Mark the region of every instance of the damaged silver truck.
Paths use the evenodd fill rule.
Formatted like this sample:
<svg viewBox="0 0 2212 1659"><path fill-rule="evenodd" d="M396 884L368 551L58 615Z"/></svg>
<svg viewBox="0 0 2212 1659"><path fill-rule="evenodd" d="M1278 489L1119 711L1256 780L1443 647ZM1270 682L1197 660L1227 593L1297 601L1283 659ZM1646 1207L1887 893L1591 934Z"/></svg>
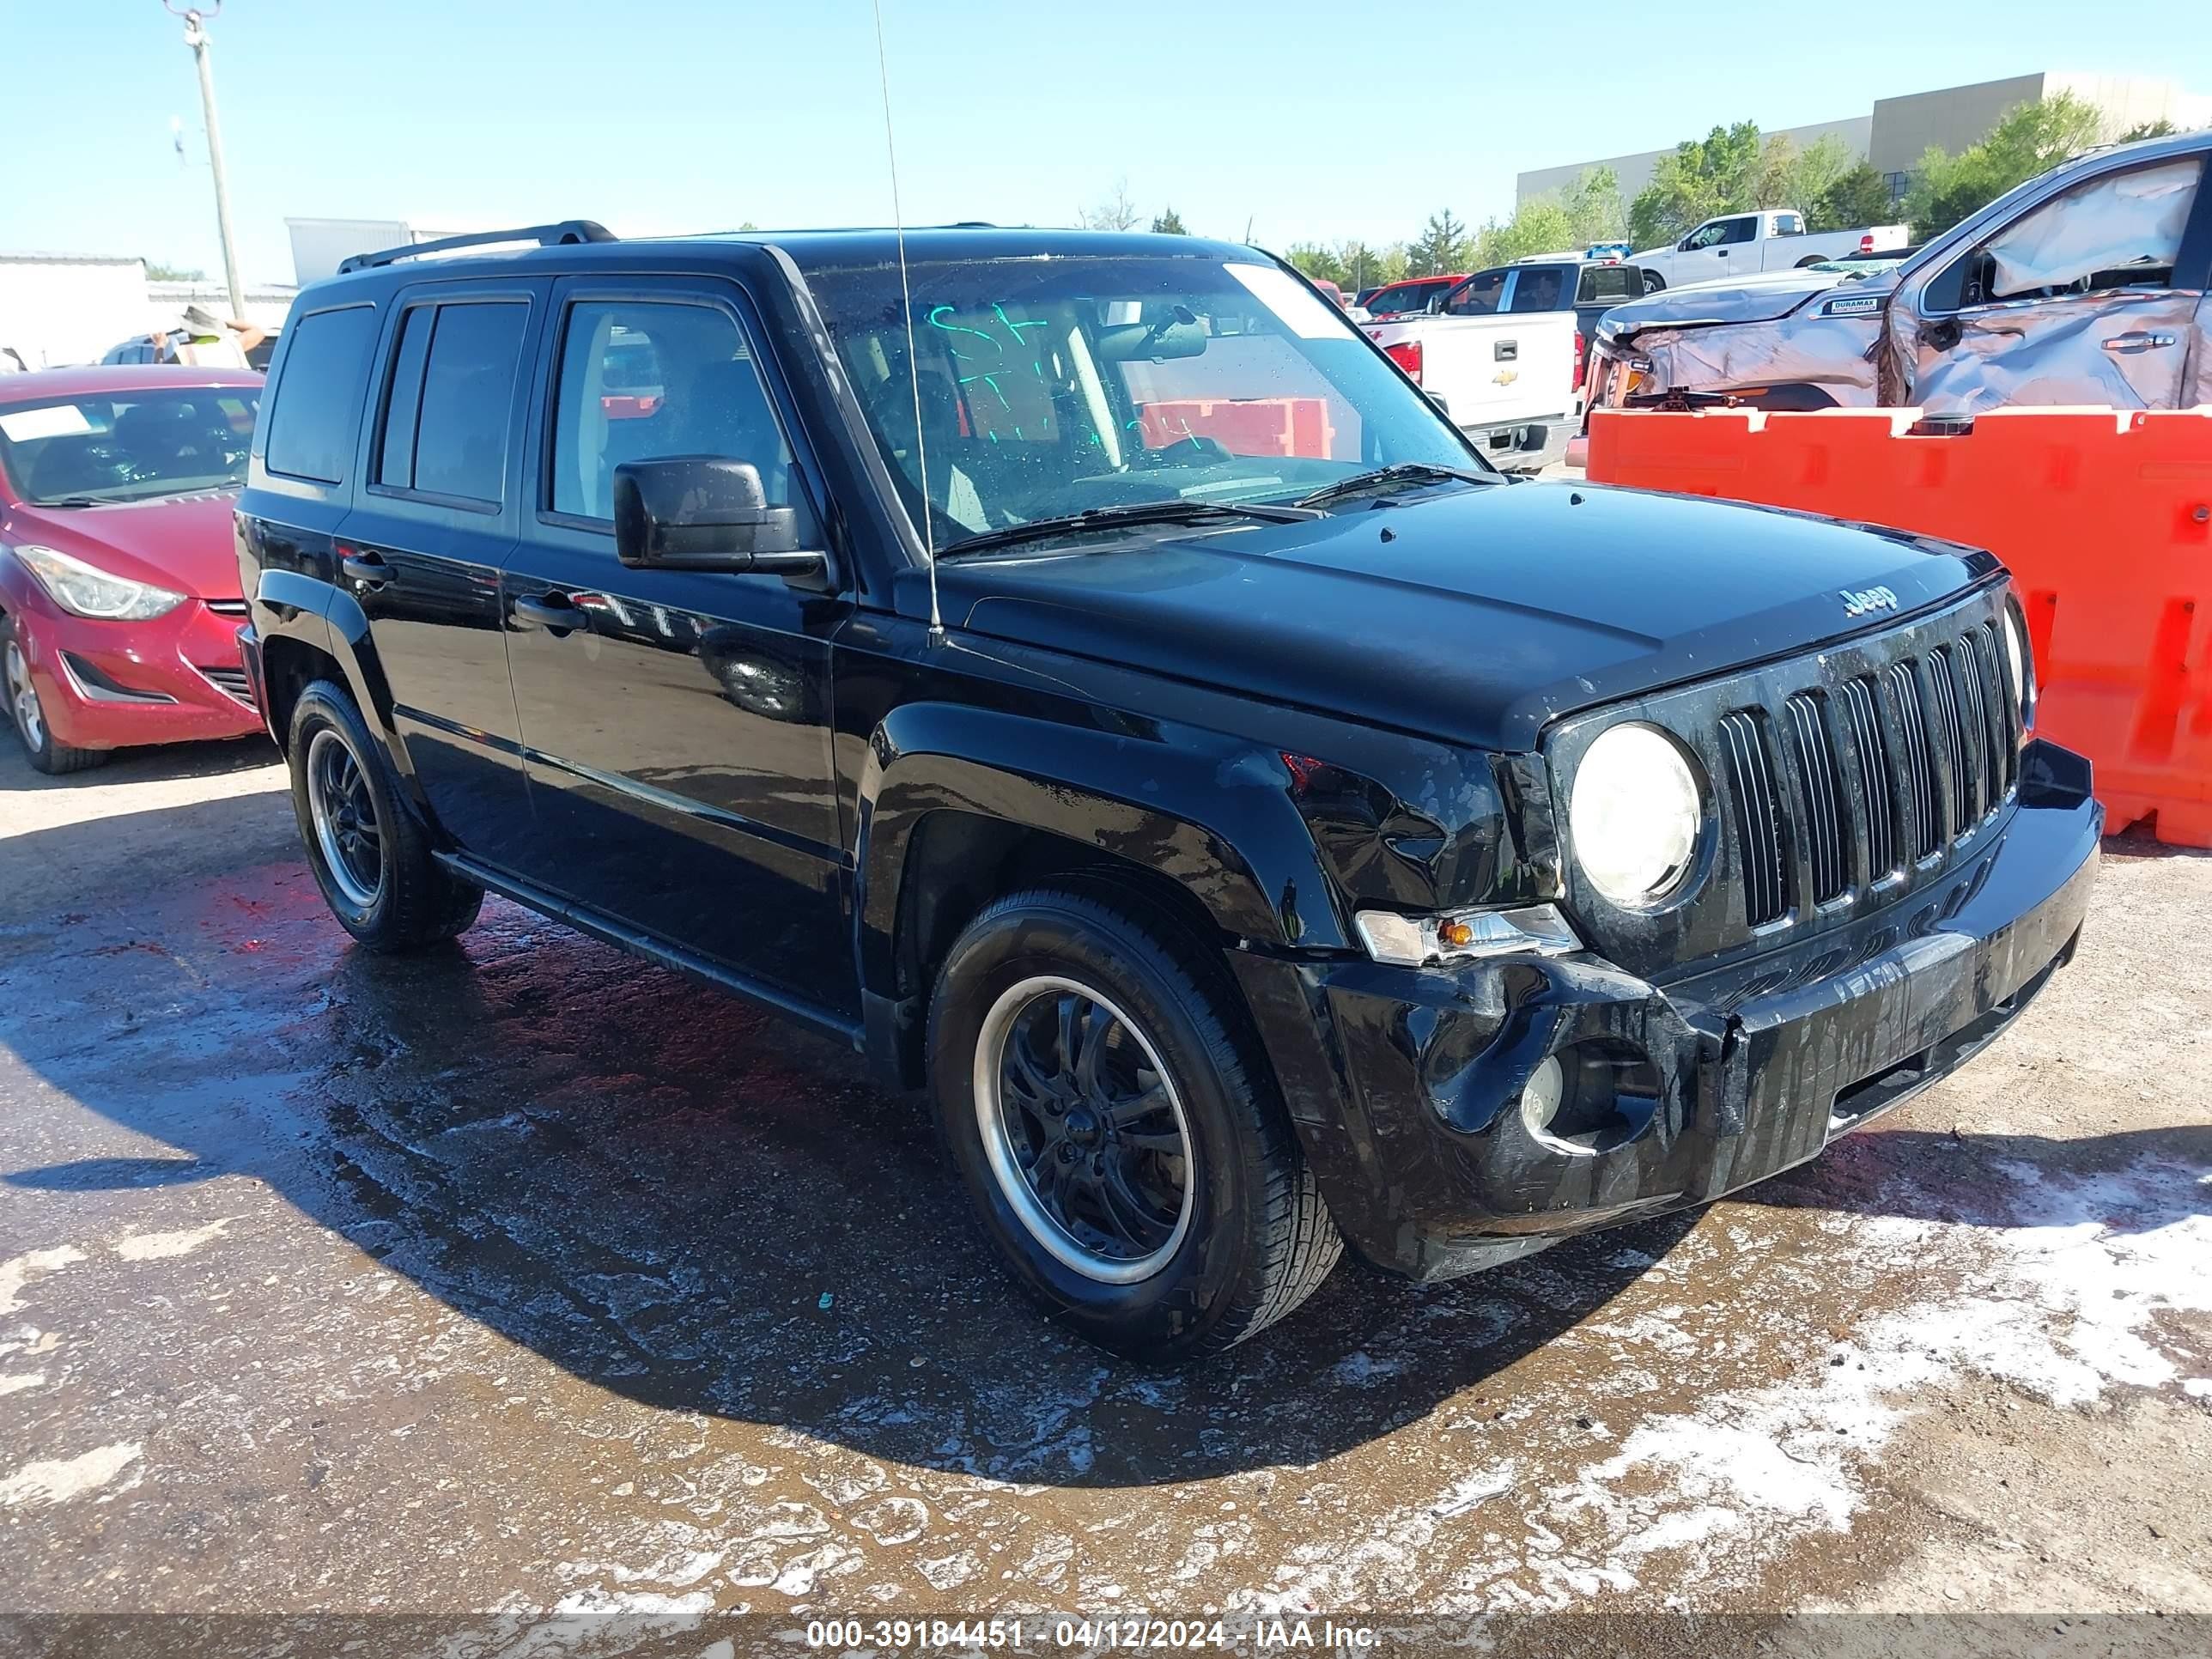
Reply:
<svg viewBox="0 0 2212 1659"><path fill-rule="evenodd" d="M2212 303L2206 299L2212 255L2212 192L2200 188L2212 134L2199 132L2086 153L2017 187L1923 247L1899 268L1863 276L1810 270L1747 285L1708 284L1667 290L1613 308L1599 322L1589 372L1589 407L1694 407L1729 403L1780 410L1914 405L1938 414L1970 415L2007 404L2167 409L2212 403Z"/></svg>

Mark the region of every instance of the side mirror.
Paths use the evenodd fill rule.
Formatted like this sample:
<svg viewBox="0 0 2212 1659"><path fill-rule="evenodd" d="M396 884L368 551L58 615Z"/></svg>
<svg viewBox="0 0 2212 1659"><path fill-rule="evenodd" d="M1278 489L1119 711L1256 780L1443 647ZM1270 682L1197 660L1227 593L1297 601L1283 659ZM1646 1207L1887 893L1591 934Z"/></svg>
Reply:
<svg viewBox="0 0 2212 1659"><path fill-rule="evenodd" d="M826 554L799 551L799 514L795 507L768 505L758 467L749 462L720 457L682 456L624 462L613 471L612 503L617 557L625 567L741 572L761 570L794 573L822 569Z"/></svg>

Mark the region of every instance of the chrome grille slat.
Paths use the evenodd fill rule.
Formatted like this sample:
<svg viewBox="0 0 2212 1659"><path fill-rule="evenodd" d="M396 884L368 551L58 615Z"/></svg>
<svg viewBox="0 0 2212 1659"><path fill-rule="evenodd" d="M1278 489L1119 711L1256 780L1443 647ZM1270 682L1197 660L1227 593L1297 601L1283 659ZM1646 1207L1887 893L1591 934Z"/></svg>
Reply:
<svg viewBox="0 0 2212 1659"><path fill-rule="evenodd" d="M1938 647L1926 659L1929 683L1933 746L1948 781L1948 787L1940 791L1947 834L1962 834L1969 821L1966 810L1965 750L1955 684L1953 676L1949 647Z"/></svg>
<svg viewBox="0 0 2212 1659"><path fill-rule="evenodd" d="M1839 695L1857 760L1857 775L1863 802L1867 838L1867 881L1871 884L1886 878L1896 868L1898 840L1897 810L1891 758L1880 718L1874 682L1863 676L1845 682Z"/></svg>
<svg viewBox="0 0 2212 1659"><path fill-rule="evenodd" d="M1818 696L1807 693L1790 697L1785 705L1789 732L1803 794L1804 839L1812 867L1811 895L1815 903L1825 903L1842 896L1848 884L1848 862L1845 850L1850 831L1847 809L1837 773L1832 743Z"/></svg>
<svg viewBox="0 0 2212 1659"><path fill-rule="evenodd" d="M1988 787L1990 757L1985 697L1972 638L1962 636L1947 653L1959 712L1964 769L1960 788L1962 809L1958 825L1962 832L1978 822L1996 804L1994 793Z"/></svg>
<svg viewBox="0 0 2212 1659"><path fill-rule="evenodd" d="M1916 858L1931 856L1942 842L1942 824L1936 811L1937 775L1929 725L1913 662L1909 659L1893 665L1885 673L1894 708L1894 728L1901 739L1908 792L1911 804Z"/></svg>
<svg viewBox="0 0 2212 1659"><path fill-rule="evenodd" d="M2017 743L2008 693L1995 624L1985 623L1968 635L1983 686L1985 713L1988 799L1992 808L2000 804L2014 781Z"/></svg>
<svg viewBox="0 0 2212 1659"><path fill-rule="evenodd" d="M1729 775L1730 797L1736 825L1747 921L1754 927L1779 919L1786 908L1786 866L1774 777L1761 723L1754 714L1739 712L1723 716L1719 726Z"/></svg>

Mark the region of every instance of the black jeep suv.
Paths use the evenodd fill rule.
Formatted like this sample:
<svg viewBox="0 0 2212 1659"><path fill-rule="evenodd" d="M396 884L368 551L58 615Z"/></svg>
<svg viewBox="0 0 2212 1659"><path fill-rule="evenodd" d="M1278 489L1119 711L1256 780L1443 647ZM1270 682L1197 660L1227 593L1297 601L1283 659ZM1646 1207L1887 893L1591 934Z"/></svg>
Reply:
<svg viewBox="0 0 2212 1659"><path fill-rule="evenodd" d="M622 242L583 222L517 234L522 250L366 255L300 296L278 351L237 520L253 690L285 754L312 867L340 922L371 949L418 947L466 928L487 890L839 1036L930 1096L980 1218L1028 1291L1102 1344L1156 1356L1224 1348L1296 1307L1340 1253L1422 1279L1472 1271L1580 1231L1704 1201L1790 1166L1954 1068L2002 1029L2072 951L2090 895L2100 822L2083 760L2032 736L2034 687L2021 614L1996 560L1960 547L1784 514L1588 487L1504 483L1336 309L1267 255L1195 239L956 228L907 234L870 231Z"/></svg>

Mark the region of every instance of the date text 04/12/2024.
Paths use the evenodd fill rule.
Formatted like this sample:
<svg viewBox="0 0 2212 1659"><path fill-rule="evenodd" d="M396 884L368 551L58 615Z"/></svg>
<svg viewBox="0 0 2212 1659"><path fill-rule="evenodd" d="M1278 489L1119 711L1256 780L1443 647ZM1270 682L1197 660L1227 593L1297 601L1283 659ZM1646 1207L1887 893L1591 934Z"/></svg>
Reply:
<svg viewBox="0 0 2212 1659"><path fill-rule="evenodd" d="M1079 1652L1200 1650L1231 1652L1318 1651L1361 1652L1373 1650L1377 1635L1371 1627L1337 1624L1334 1620L1265 1619L1235 1625L1218 1620L1174 1620L1127 1618L1106 1620L888 1620L835 1619L809 1622L805 1633L809 1649L868 1648L928 1653L996 1650L1015 1652L1048 1650Z"/></svg>

